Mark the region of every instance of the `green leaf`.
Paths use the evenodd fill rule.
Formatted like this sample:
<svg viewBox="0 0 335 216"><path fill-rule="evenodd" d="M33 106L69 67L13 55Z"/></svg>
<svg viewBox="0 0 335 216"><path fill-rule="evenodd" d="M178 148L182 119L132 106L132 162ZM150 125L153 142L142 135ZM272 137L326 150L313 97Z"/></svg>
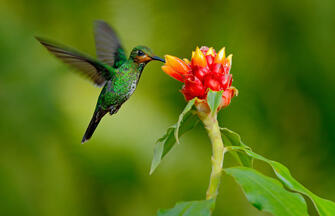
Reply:
<svg viewBox="0 0 335 216"><path fill-rule="evenodd" d="M190 100L182 112L179 116L178 123L177 121L175 132L174 130L174 135L177 143L179 144L179 129L181 124L183 120L185 115L190 111L195 102L196 98L195 98L191 100Z"/></svg>
<svg viewBox="0 0 335 216"><path fill-rule="evenodd" d="M215 203L215 201L211 199L211 200L194 201L184 202L177 203L172 209L162 209L158 211L157 216L209 216L211 215L211 211L214 207Z"/></svg>
<svg viewBox="0 0 335 216"><path fill-rule="evenodd" d="M271 166L279 180L288 188L293 191L298 192L305 195L311 199L318 212L320 216L334 216L335 214L335 203L329 200L324 199L316 195L306 188L295 179L293 177L287 167L286 167L282 164L278 162L270 160L262 156L251 151L251 150L244 147L234 146L230 146L232 147L228 147L228 150L243 151L249 156L267 163Z"/></svg>
<svg viewBox="0 0 335 216"><path fill-rule="evenodd" d="M214 115L214 114L217 110L221 102L222 98L223 91L213 91L210 89L207 95L207 102L211 110L211 114Z"/></svg>
<svg viewBox="0 0 335 216"><path fill-rule="evenodd" d="M254 169L246 167L234 167L225 169L224 169L226 173L234 177L237 182L242 188L246 196L250 203L256 207L257 209L271 213L276 216L303 216L308 215L306 203L304 199L300 194L287 191L279 181L275 179L265 176Z"/></svg>
<svg viewBox="0 0 335 216"><path fill-rule="evenodd" d="M222 137L224 141L225 146L240 146L245 148L250 149L249 147L242 142L240 135L226 128L221 128L221 131ZM248 167L253 167L253 162L252 157L249 156L242 152L230 152L237 160L240 164L240 165Z"/></svg>
<svg viewBox="0 0 335 216"><path fill-rule="evenodd" d="M335 214L335 203L331 201L322 198L316 195L306 188L295 179L294 179L290 173L290 172L287 167L286 167L282 164L278 162L267 159L262 156L255 153L247 149L243 150L249 155L255 158L256 159L261 160L269 164L273 169L276 175L285 186L291 190L301 193L309 197L312 201L318 212L320 216L334 216Z"/></svg>
<svg viewBox="0 0 335 216"><path fill-rule="evenodd" d="M171 126L163 136L157 140L154 150L154 154L153 159L151 164L150 175L151 175L160 163L163 158L172 148L175 144L176 142L175 131L177 127L177 123L176 125ZM180 122L178 127L179 131L178 135L179 137L196 126L199 122L199 118L194 114L191 112L187 112L183 117L182 121Z"/></svg>

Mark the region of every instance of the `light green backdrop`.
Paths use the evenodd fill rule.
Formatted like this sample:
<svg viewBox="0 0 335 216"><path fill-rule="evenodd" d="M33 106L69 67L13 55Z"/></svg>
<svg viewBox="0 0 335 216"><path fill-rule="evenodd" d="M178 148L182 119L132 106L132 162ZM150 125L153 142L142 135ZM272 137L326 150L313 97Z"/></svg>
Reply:
<svg viewBox="0 0 335 216"><path fill-rule="evenodd" d="M100 90L56 60L34 39L33 35L44 36L94 55L92 24L94 19L104 19L116 29L128 53L133 46L141 44L150 46L157 55L170 54L181 57L189 57L196 46L207 45L218 49L225 45L228 53L233 53L233 85L239 89L240 95L232 100L232 104L219 115L221 124L241 134L243 140L257 152L281 162L290 168L296 178L315 193L335 201L335 161L334 157L335 151L335 71L335 2L331 0L235 1L210 0L206 1L147 1L15 0L1 0L0 9L0 215L41 216L145 216L154 215L158 208L172 207L176 201L203 199L208 183L211 148L203 129L199 127L182 138L182 144L176 147L152 176L148 175L155 140L163 134L166 128L177 121L177 116L186 103L178 90L182 85L160 71L161 62L152 62L146 67L135 94L122 108L116 116L104 118L90 142L81 146L80 141L91 117ZM224 176L215 215L262 215L246 201L240 189L230 177ZM271 173L270 169L260 164L255 164L267 173ZM227 157L226 165L232 165L232 159Z"/></svg>

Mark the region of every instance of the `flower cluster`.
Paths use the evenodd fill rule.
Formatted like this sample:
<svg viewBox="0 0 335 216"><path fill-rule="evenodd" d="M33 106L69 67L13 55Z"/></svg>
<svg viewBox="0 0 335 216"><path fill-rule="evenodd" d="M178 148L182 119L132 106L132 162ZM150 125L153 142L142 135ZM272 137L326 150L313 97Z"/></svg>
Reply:
<svg viewBox="0 0 335 216"><path fill-rule="evenodd" d="M169 75L179 81L185 83L181 91L187 101L188 101L196 97L199 99L198 102L206 104L207 93L209 89L215 91L219 91L223 90L223 94L221 102L220 109L229 105L232 97L237 94L237 90L231 86L232 82L232 75L229 73L231 68L232 60L232 54L225 58L225 48L222 48L217 54L214 49L204 46L199 49L198 47L192 53L192 58L190 62L187 58L182 60L176 57L169 55L165 56L166 63L162 66L162 70Z"/></svg>

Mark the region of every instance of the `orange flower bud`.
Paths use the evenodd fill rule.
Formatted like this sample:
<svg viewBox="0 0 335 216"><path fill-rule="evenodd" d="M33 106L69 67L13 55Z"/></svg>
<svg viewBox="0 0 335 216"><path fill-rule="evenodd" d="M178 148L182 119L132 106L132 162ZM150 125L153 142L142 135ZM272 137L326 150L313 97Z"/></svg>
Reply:
<svg viewBox="0 0 335 216"><path fill-rule="evenodd" d="M214 50L212 47L210 48L209 48L206 54L206 56L210 55L214 57L215 57Z"/></svg>
<svg viewBox="0 0 335 216"><path fill-rule="evenodd" d="M222 63L225 58L225 47L223 47L218 53L215 58L214 61L214 63Z"/></svg>
<svg viewBox="0 0 335 216"><path fill-rule="evenodd" d="M176 57L169 55L165 55L166 65L168 65L174 69L174 70L182 75L187 74L190 70L191 68L182 60Z"/></svg>
<svg viewBox="0 0 335 216"><path fill-rule="evenodd" d="M183 77L171 67L167 65L163 65L161 68L165 73L177 80L181 82L183 82Z"/></svg>
<svg viewBox="0 0 335 216"><path fill-rule="evenodd" d="M207 66L207 62L205 56L197 46L194 56L192 58L192 66L205 67Z"/></svg>

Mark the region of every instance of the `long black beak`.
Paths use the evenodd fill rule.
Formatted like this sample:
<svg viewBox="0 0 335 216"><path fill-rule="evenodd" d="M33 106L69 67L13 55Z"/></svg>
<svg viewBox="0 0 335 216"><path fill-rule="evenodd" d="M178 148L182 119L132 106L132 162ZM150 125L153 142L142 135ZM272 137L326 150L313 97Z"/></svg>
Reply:
<svg viewBox="0 0 335 216"><path fill-rule="evenodd" d="M165 60L157 56L153 56L152 59L153 60L155 60L160 61L165 63Z"/></svg>

